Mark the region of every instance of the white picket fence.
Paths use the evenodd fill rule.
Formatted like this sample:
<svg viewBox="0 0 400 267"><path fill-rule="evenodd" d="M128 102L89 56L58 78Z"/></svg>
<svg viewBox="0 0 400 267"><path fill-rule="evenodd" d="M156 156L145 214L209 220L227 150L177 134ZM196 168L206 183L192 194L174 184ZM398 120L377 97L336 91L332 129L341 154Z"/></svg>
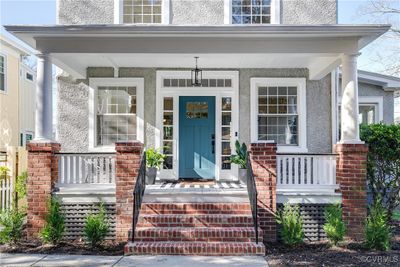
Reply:
<svg viewBox="0 0 400 267"><path fill-rule="evenodd" d="M290 154L279 154L277 157L277 190L294 192L299 191L314 191L319 192L327 190L333 191L337 188L336 181L336 155Z"/></svg>
<svg viewBox="0 0 400 267"><path fill-rule="evenodd" d="M13 183L12 179L8 176L7 178L3 179L1 179L0 184L0 210L2 211L11 208L12 203L13 191L14 186Z"/></svg>
<svg viewBox="0 0 400 267"><path fill-rule="evenodd" d="M60 153L58 161L59 166L58 173L58 184L115 184L115 153L87 153L81 154L73 153Z"/></svg>

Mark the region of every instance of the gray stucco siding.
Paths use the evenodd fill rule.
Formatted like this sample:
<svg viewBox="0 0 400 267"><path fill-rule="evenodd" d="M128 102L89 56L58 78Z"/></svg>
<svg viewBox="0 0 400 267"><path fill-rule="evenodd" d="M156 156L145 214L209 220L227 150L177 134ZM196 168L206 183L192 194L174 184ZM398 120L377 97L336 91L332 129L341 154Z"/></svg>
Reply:
<svg viewBox="0 0 400 267"><path fill-rule="evenodd" d="M281 23L284 24L337 24L337 0L281 0Z"/></svg>
<svg viewBox="0 0 400 267"><path fill-rule="evenodd" d="M58 104L58 140L62 145L62 150L68 152L83 152L88 150L88 118L89 114L88 105L88 93L89 89L87 80L74 81L69 77L62 76L58 78L59 85ZM331 153L330 77L328 76L320 81L307 81L307 145L310 153ZM308 69L239 69L239 137L242 142L250 143L250 78L255 77L308 77ZM148 147L154 146L154 142L156 114L156 68L119 68L119 77L143 77L145 86L144 91L145 114L144 112L145 137L145 142ZM89 77L113 77L113 68L89 68L87 72Z"/></svg>
<svg viewBox="0 0 400 267"><path fill-rule="evenodd" d="M59 24L114 24L114 0L58 0L58 10L57 12L58 20L57 20Z"/></svg>
<svg viewBox="0 0 400 267"><path fill-rule="evenodd" d="M169 24L186 25L220 25L224 24L224 9L225 7L224 0L170 0L169 14ZM58 0L57 20L59 24L114 24L114 0ZM281 0L280 14L281 24L335 24L337 20L337 0Z"/></svg>
<svg viewBox="0 0 400 267"><path fill-rule="evenodd" d="M190 25L204 25L208 24L215 25L219 25L224 24L224 0L203 0L199 1L187 0L170 0L170 19L171 24Z"/></svg>

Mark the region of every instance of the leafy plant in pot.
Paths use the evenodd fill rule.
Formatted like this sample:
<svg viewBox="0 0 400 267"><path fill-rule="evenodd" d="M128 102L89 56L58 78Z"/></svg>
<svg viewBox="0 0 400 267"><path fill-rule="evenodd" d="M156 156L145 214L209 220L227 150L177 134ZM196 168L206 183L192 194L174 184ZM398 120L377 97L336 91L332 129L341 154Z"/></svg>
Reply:
<svg viewBox="0 0 400 267"><path fill-rule="evenodd" d="M236 164L239 166L239 180L245 184L247 184L247 147L245 143L239 144L241 143L237 140L236 139L235 145L236 155L232 155L231 158L231 163Z"/></svg>
<svg viewBox="0 0 400 267"><path fill-rule="evenodd" d="M150 148L146 150L146 167L147 165L146 182L148 184L154 184L157 175L157 171L161 166L166 156L165 155L161 153L159 149Z"/></svg>

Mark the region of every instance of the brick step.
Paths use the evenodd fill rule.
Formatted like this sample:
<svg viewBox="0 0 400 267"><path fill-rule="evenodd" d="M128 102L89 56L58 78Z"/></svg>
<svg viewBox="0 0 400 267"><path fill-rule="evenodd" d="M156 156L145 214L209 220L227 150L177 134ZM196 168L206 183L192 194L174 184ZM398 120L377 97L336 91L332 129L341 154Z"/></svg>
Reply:
<svg viewBox="0 0 400 267"><path fill-rule="evenodd" d="M234 214L247 215L251 214L251 209L249 203L172 203L143 203L141 209L141 214Z"/></svg>
<svg viewBox="0 0 400 267"><path fill-rule="evenodd" d="M159 228L136 228L135 242L153 242L170 241L177 242L181 241L214 242L256 242L256 237L254 227L242 227L220 228L205 228L207 227L199 228L173 227L161 227ZM259 228L259 241L262 242L262 232Z"/></svg>
<svg viewBox="0 0 400 267"><path fill-rule="evenodd" d="M125 255L191 255L214 256L244 255L249 256L254 255L265 256L265 247L262 242L257 243L216 242L212 243L208 242L136 242L134 243L130 242L124 247Z"/></svg>
<svg viewBox="0 0 400 267"><path fill-rule="evenodd" d="M141 213L136 227L200 227L253 227L253 222L252 215L246 215L216 214L194 215L184 215L180 214L178 215L172 214L168 215L162 214L155 215L143 214Z"/></svg>

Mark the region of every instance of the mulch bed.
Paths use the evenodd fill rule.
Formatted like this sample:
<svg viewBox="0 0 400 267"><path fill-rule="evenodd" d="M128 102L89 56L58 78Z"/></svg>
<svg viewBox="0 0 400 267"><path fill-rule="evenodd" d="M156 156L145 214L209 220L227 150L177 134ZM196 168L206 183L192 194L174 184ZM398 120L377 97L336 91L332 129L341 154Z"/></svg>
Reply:
<svg viewBox="0 0 400 267"><path fill-rule="evenodd" d="M100 248L90 248L85 244L81 242L61 242L55 246L46 244L42 244L39 242L20 242L19 244L13 245L0 245L0 253L24 253L47 254L60 254L83 255L95 255L112 256L123 255L123 249L125 244L110 243L106 243Z"/></svg>
<svg viewBox="0 0 400 267"><path fill-rule="evenodd" d="M266 257L270 267L283 266L332 266L336 267L343 266L355 266L359 267L370 266L400 266L400 225L397 225L393 237L391 250L382 252L383 251L370 251L365 249L361 243L345 243L338 247L332 247L326 242L319 242L309 243L293 248L289 248L280 243L272 244L268 244L266 248Z"/></svg>

